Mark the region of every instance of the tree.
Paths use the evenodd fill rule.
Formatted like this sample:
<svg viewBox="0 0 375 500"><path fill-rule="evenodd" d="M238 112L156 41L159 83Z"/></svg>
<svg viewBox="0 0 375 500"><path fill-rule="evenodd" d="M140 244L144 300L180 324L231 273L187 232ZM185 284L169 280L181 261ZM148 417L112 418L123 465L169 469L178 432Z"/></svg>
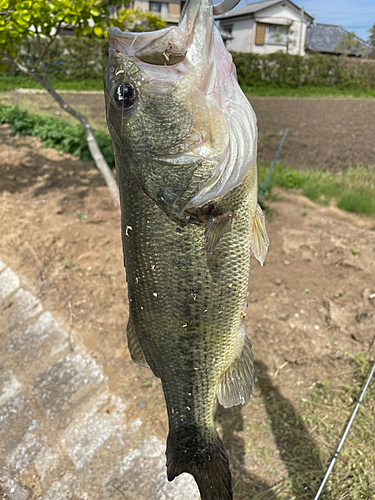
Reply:
<svg viewBox="0 0 375 500"><path fill-rule="evenodd" d="M62 97L53 89L47 77L44 62L45 57L50 47L56 40L62 29L72 28L76 36L100 37L104 36L109 13L106 8L106 0L0 0L0 62L3 66L11 65L17 68L21 72L31 77L46 89L62 108L80 121L84 129L87 143L92 157L97 167L103 176L108 187L111 196L115 203L119 205L119 193L116 181L101 152L87 118L66 103ZM37 68L31 68L26 64L20 62L20 58L23 40L33 38L37 44Z"/></svg>
<svg viewBox="0 0 375 500"><path fill-rule="evenodd" d="M370 53L370 57L375 58L375 21L371 29L369 30L370 34L369 38L369 42L371 46Z"/></svg>
<svg viewBox="0 0 375 500"><path fill-rule="evenodd" d="M341 38L338 45L334 47L334 51L346 56L350 55L354 55L360 57L362 57L367 51L365 46L362 41L358 39L354 31L350 31L342 38Z"/></svg>

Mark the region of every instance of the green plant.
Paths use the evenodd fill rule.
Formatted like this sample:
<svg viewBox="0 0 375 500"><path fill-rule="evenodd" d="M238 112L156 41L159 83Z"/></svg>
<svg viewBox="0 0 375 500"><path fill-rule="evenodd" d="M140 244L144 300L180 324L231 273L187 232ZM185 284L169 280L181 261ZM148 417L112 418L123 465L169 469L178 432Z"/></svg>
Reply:
<svg viewBox="0 0 375 500"><path fill-rule="evenodd" d="M274 188L278 186L289 189L300 189L303 195L316 202L326 205L334 201L337 207L350 212L366 214L370 215L375 214L375 180L372 166L363 166L351 167L345 172L336 174L329 172L317 170L294 170L287 165L281 163L276 165L269 182L265 193L266 199L271 200L275 198ZM259 190L262 185L268 173L269 167L261 162L258 163L259 185Z"/></svg>
<svg viewBox="0 0 375 500"><path fill-rule="evenodd" d="M302 172L295 170L287 170L289 171L282 172L280 176L280 184L282 187L291 188L299 188L303 186L306 182L306 178L304 174Z"/></svg>
<svg viewBox="0 0 375 500"><path fill-rule="evenodd" d="M245 53L233 52L232 56L237 69L238 81L243 88L256 87L290 88L294 89L306 87L325 87L348 91L364 91L375 90L375 66L372 61L358 60L351 58L344 58L322 55L314 55L306 57L279 52L267 55L260 55L252 53Z"/></svg>
<svg viewBox="0 0 375 500"><path fill-rule="evenodd" d="M84 131L80 125L71 125L63 120L45 116L33 115L24 110L20 110L16 107L6 106L0 103L0 123L7 123L9 124L13 134L32 135L41 138L44 147L54 148L79 157L84 160L88 160L92 159L86 141ZM95 136L108 165L114 169L114 158L111 140L109 134L105 131L97 131Z"/></svg>
<svg viewBox="0 0 375 500"><path fill-rule="evenodd" d="M52 52L53 47L57 44L62 30L70 28L77 37L83 36L90 37L94 36L101 37L105 35L109 13L106 7L106 0L38 0L34 1L12 0L0 0L1 17L0 22L0 49L1 65L10 66L35 80L57 101L62 108L76 118L82 125L88 147L97 167L103 176L108 187L110 195L115 203L119 204L119 192L117 184L99 147L94 133L86 117L70 106L56 91L52 86L48 78L50 69L54 67L59 71L64 64L65 58L48 60ZM44 138L45 144L54 135L58 136L58 132L52 131L49 138ZM91 56L90 66L95 65L95 57ZM26 124L28 116L19 118ZM71 137L68 141L65 137L64 142L71 142ZM77 62L82 66L82 60Z"/></svg>

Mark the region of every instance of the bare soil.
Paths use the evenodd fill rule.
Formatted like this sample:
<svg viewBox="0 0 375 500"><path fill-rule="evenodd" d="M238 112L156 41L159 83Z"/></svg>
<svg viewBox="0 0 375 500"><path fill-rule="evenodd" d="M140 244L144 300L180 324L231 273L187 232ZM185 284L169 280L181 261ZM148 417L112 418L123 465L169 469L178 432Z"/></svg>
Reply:
<svg viewBox="0 0 375 500"><path fill-rule="evenodd" d="M250 278L249 305L245 322L256 360L257 380L253 397L248 405L225 411L219 407L217 418L234 473L236 498L251 498L256 492L265 491L292 472L281 450L304 445L320 452L320 444L314 433L298 420L300 402L314 382L327 378L334 383L345 378L351 367L342 352L367 352L374 335L375 300L375 241L374 220L358 218L331 208L323 208L303 198L284 193L278 200L269 204L268 231L271 243L269 254L263 268L253 259ZM161 438L166 439L167 421L160 382L149 371L134 364L130 359L126 344L125 331L128 316L127 293L120 237L120 213L113 205L99 173L92 164L52 150L42 149L39 140L29 137L12 137L7 125L0 127L0 257L26 281L32 290L72 334L72 342L83 342L108 376L111 389L128 402L132 402L130 420L137 416ZM295 435L284 435L275 427L270 435L262 430L262 424L272 418L272 407L284 407L285 417L296 421ZM324 474L321 459L317 458L311 463L320 478ZM277 498L271 493L265 498ZM331 443L333 451L337 441Z"/></svg>
<svg viewBox="0 0 375 500"><path fill-rule="evenodd" d="M355 166L360 164L375 166L375 100L343 99L251 98L250 100L258 118L259 134L259 157L264 160L272 161L284 131L288 126L289 132L279 158L287 164L296 168L315 168L336 171L343 171L349 166Z"/></svg>
<svg viewBox="0 0 375 500"><path fill-rule="evenodd" d="M314 168L337 171L344 171L348 166L365 165L375 166L375 99L334 98L328 99L310 98L268 98L250 97L250 101L257 115L259 131L259 159L271 163L285 129L289 128L288 135L280 155L279 159L296 168ZM89 118L90 122L95 129L106 129L103 91L84 92L60 91L65 100ZM29 89L20 89L19 98L20 109L25 109L32 113L44 114L62 118L73 124L78 123L73 117L61 109L58 105L46 92ZM6 104L16 104L15 91L0 93L0 99Z"/></svg>

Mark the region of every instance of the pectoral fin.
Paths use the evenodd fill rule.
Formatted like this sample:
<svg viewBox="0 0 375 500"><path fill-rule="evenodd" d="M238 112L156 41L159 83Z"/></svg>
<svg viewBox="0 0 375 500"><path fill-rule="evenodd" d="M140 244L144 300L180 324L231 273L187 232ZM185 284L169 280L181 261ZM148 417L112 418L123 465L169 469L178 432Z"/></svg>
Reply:
<svg viewBox="0 0 375 500"><path fill-rule="evenodd" d="M234 216L232 211L227 211L226 213L220 214L215 216L211 215L205 229L205 249L208 254L211 254L215 251L225 234L230 231L232 224Z"/></svg>
<svg viewBox="0 0 375 500"><path fill-rule="evenodd" d="M251 248L255 257L260 263L263 267L263 265L266 255L268 251L269 241L265 225L265 217L261 208L259 204L257 204L256 211L253 228L251 239Z"/></svg>
<svg viewBox="0 0 375 500"><path fill-rule="evenodd" d="M149 368L149 366L147 362L135 332L131 318L129 318L127 328L127 336L128 346L132 360L136 363L142 366Z"/></svg>
<svg viewBox="0 0 375 500"><path fill-rule="evenodd" d="M254 370L252 349L251 344L246 335L245 326L241 326L241 336L240 341L242 345L239 348L239 353L225 373L218 387L217 394L220 404L226 408L241 404L245 404L249 401L253 384Z"/></svg>

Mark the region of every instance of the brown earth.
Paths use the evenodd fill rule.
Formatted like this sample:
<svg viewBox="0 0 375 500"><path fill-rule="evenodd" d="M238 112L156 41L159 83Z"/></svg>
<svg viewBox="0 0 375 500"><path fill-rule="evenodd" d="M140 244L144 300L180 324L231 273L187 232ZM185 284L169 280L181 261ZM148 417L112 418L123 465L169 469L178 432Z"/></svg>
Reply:
<svg viewBox="0 0 375 500"><path fill-rule="evenodd" d="M299 99L249 98L258 117L259 135L259 157L270 162L273 158L285 129L289 127L289 131L280 155L279 159L296 168L314 168L338 171L344 171L348 166L367 165L375 166L375 100L343 99Z"/></svg>
<svg viewBox="0 0 375 500"><path fill-rule="evenodd" d="M348 167L361 164L375 166L375 99L365 99L271 98L250 97L250 101L258 117L259 135L259 158L268 163L272 161L285 129L289 128L288 135L281 152L279 159L296 168L315 168L341 171ZM75 92L61 91L65 100L88 117L95 129L106 129L103 92ZM32 113L46 114L61 117L73 124L77 123L75 119L61 109L55 101L44 92L30 89L20 89L19 100L20 107ZM0 99L6 104L15 104L15 95L12 91L0 94Z"/></svg>
<svg viewBox="0 0 375 500"><path fill-rule="evenodd" d="M313 430L299 423L293 436L285 437L275 428L271 433L262 432L260 425L272 417L272 408L281 404L290 417L297 420L302 397L306 396L313 383L326 378L335 383L351 370L349 363L341 352L367 352L374 336L375 300L375 241L374 220L355 217L330 208L323 208L301 197L285 194L270 204L267 226L271 244L269 254L263 269L253 258L250 278L249 305L245 322L256 360L257 380L253 397L248 405L225 411L219 407L217 418L234 473L236 498L251 498L254 493L266 490L292 472L279 449L302 445L321 451ZM167 421L160 382L149 371L134 364L130 359L126 344L125 331L128 313L127 296L120 237L120 213L113 206L102 180L92 163L41 148L39 140L29 137L11 137L8 126L2 125L0 129L0 255L2 260L26 280L33 293L41 299L46 310L50 310L65 326L75 341L83 342L109 378L110 388L127 401L134 400L129 421L137 416L161 438L166 439ZM317 459L312 464L320 478L323 473L322 463ZM330 453L337 445L336 441L330 444Z"/></svg>

